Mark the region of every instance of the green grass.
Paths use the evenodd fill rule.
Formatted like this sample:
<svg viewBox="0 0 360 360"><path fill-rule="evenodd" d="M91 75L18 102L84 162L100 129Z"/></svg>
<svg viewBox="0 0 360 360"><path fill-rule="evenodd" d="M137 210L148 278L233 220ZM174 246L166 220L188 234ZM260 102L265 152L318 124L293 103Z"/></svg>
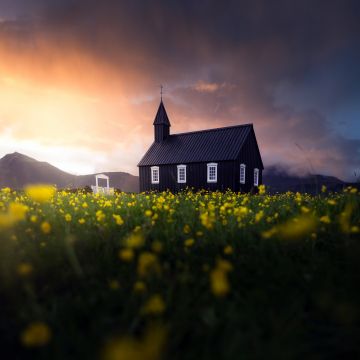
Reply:
<svg viewBox="0 0 360 360"><path fill-rule="evenodd" d="M149 326L164 329L164 344L161 348L161 359L325 359L354 358L360 356L360 232L360 195L349 192L316 196L290 194L273 196L263 195L248 196L231 193L202 193L118 195L111 197L97 197L90 194L58 192L51 201L39 203L22 193L0 192L0 270L0 337L2 354L11 354L11 358L42 359L100 359L109 341L116 338L120 348L122 338L141 339ZM41 346L29 347L20 339L27 327L36 322L45 323L52 337ZM219 259L233 269L220 271L228 288L222 294L215 291L211 280L214 269L220 269ZM166 308L156 314L146 313L143 307L154 294L159 295ZM150 252L156 260L143 275L139 274L139 256ZM140 242L140 246L132 249L134 256L130 262L119 258L119 251L131 248L131 240ZM9 209L11 202L27 205L25 214ZM134 291L134 284L140 282L145 285L146 291ZM142 359L158 359L157 353L144 353ZM42 222L48 222L52 230L47 234L42 231ZM120 215L124 224L117 224L113 214ZM194 239L193 246L185 246L185 240ZM66 214L72 215L66 222Z"/></svg>

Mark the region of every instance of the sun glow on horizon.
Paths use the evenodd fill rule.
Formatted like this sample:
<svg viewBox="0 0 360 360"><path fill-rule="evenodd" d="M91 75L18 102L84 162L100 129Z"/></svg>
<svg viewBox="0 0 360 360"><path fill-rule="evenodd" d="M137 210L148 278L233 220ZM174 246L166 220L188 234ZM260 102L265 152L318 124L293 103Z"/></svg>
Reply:
<svg viewBox="0 0 360 360"><path fill-rule="evenodd" d="M18 67L11 68L10 63L0 57L0 156L17 151L41 161L46 161L64 171L74 174L88 174L101 171L125 171L133 174L137 173L136 164L148 144L146 136L139 138L138 134L143 131L142 117L135 113L136 107L127 100L122 94L120 83L117 87L113 84L109 88L103 89L103 81L97 81L97 76L89 80L92 85L88 88L81 85L74 85L71 71L67 75L65 69L61 84L49 79L37 78L31 71L31 62L20 71Z"/></svg>

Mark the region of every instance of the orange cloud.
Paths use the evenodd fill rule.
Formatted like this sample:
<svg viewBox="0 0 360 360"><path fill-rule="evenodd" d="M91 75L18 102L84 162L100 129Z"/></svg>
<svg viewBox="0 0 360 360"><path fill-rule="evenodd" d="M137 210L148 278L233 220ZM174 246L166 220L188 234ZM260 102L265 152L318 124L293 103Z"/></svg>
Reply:
<svg viewBox="0 0 360 360"><path fill-rule="evenodd" d="M346 177L359 162L359 140L350 141L334 133L321 108L298 108L296 101L290 104L286 93L277 91L282 83L288 83L296 89L306 76L308 69L323 69L323 65L349 37L347 28L343 25L336 29L336 37L327 35L327 27L320 27L316 38L311 36L310 26L305 29L300 15L294 19L291 6L280 13L265 1L260 6L231 4L231 11L212 2L205 8L197 2L180 2L175 6L165 2L70 1L52 2L33 0L38 5L36 12L31 5L22 6L32 14L24 20L1 20L0 25L0 155L17 150L55 164L65 170L82 173L92 170L125 170L137 174L136 164L153 140L152 122L159 102L159 84L165 84L165 103L172 124L171 131L178 132L253 122L266 166L279 162L296 171L310 171L306 158L311 158L315 171ZM325 11L321 7L316 9L331 24L339 10ZM303 41L304 31L313 40L310 45ZM359 26L351 16L343 23ZM307 93L314 88L303 83L302 91ZM291 21L291 27L288 32L280 25ZM306 152L300 152L295 143L301 144ZM351 84L359 84L351 78Z"/></svg>

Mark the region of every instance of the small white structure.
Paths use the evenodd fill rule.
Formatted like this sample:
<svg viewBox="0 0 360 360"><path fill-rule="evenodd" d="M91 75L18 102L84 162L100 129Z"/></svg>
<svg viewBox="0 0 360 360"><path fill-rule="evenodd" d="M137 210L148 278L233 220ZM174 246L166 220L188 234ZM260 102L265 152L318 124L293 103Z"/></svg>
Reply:
<svg viewBox="0 0 360 360"><path fill-rule="evenodd" d="M114 188L110 188L109 185L109 176L108 176L104 174L97 174L96 176L95 174L96 184L95 186L92 185L91 187L94 194L96 194L113 195L114 193ZM100 187L98 183L99 179L105 179L107 182L107 186L105 187Z"/></svg>

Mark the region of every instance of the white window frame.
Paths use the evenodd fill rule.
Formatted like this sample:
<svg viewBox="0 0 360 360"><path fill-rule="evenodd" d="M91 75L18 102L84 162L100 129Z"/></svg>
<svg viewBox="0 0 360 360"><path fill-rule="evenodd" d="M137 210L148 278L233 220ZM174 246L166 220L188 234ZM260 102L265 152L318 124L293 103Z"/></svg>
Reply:
<svg viewBox="0 0 360 360"><path fill-rule="evenodd" d="M160 176L159 167L157 166L153 166L149 169L151 169L151 183L154 184L159 184ZM156 177L156 172L157 174L157 180Z"/></svg>
<svg viewBox="0 0 360 360"><path fill-rule="evenodd" d="M256 168L254 170L254 186L258 186L259 184L259 170L260 169Z"/></svg>
<svg viewBox="0 0 360 360"><path fill-rule="evenodd" d="M207 182L210 183L217 183L217 168L218 164L216 163L208 163L207 166ZM210 176L211 168L215 168L215 179L211 179Z"/></svg>
<svg viewBox="0 0 360 360"><path fill-rule="evenodd" d="M240 164L240 179L239 179L241 184L245 184L246 182L246 165L244 164Z"/></svg>
<svg viewBox="0 0 360 360"><path fill-rule="evenodd" d="M187 179L186 165L177 165L177 182L180 183L186 183ZM184 179L180 179L180 176L181 170L184 170Z"/></svg>

